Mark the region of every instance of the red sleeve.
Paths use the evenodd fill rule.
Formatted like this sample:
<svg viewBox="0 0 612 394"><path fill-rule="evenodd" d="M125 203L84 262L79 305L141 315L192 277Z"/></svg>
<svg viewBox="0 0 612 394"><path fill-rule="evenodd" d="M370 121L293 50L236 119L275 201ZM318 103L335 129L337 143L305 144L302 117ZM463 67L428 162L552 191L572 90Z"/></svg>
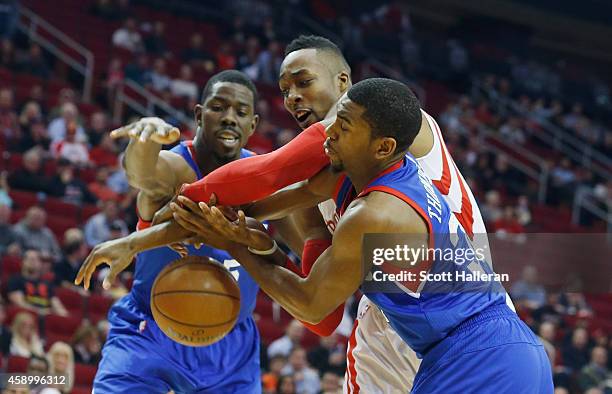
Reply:
<svg viewBox="0 0 612 394"><path fill-rule="evenodd" d="M302 271L288 258L285 267L301 277L306 277L309 273L314 263L321 253L327 249L331 244L330 240L324 239L326 240L308 240L305 244L302 259ZM342 319L344 312L344 302L336 308L336 309L317 324L312 324L302 321L302 324L312 332L320 336L329 336L336 330Z"/></svg>
<svg viewBox="0 0 612 394"><path fill-rule="evenodd" d="M287 186L312 177L329 164L329 160L324 151L323 144L325 140L325 127L319 123L315 123L306 129L286 145L272 152L265 154L242 159L229 163L212 172L199 181L183 187L182 194L192 200L198 202L208 202L212 193L216 194L219 205L237 206L262 199Z"/></svg>

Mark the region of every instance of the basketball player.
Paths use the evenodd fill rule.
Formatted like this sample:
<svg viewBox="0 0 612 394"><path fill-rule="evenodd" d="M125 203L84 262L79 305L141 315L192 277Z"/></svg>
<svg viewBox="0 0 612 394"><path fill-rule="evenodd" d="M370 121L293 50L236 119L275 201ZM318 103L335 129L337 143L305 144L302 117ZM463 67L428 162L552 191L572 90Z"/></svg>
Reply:
<svg viewBox="0 0 612 394"><path fill-rule="evenodd" d="M319 322L360 287L370 301L378 307L401 338L423 359L414 382L412 393L553 393L552 372L543 346L532 332L506 304L505 293L484 256L478 259L466 232L441 195L408 150L421 128L422 117L418 101L409 88L399 82L381 78L374 78L355 84L339 102L336 122L327 129L325 148L333 169L342 172L334 192L339 219L331 245L318 259L305 279L282 267L280 262L288 259L271 238L264 244L266 233L246 227L244 213L240 212L238 222L229 222L220 210L202 203L197 206L189 202L190 212L173 205L175 219L217 247L226 249L250 272L261 288L295 317L313 323ZM447 260L436 253L416 262L383 265L383 273L414 272L417 279L387 279L376 286L363 281L374 266L372 256L363 256L365 234L412 234L410 239L404 238L408 247L419 249L426 245L435 250L456 252L456 256L474 256L464 263L456 259ZM488 280L460 280L457 274L470 275L477 272L493 276ZM446 275L452 279L420 279L423 273Z"/></svg>
<svg viewBox="0 0 612 394"><path fill-rule="evenodd" d="M288 45L285 59L282 65L279 85L284 96L285 107L305 130L287 145L272 153L231 163L210 174L204 180L185 188L185 194L194 200L207 202L212 192L216 193L220 204L238 205L262 198L287 185L311 177L330 163L321 146L324 140L324 128L319 122L329 112L334 110L336 101L351 86L350 69L339 48L323 37L301 36ZM355 325L349 344L348 371L345 381L345 390L349 392L348 378L354 379L365 391L375 393L394 391L407 392L418 367L418 359L389 326L383 316L366 298L362 297L358 311L359 324ZM422 126L410 150L441 192L462 224L476 234L485 235L486 231L480 212L469 187L459 172L445 146L440 130L434 119L424 112ZM302 267L308 269L320 254L330 243L318 230L318 236L305 240ZM257 209L247 213L260 219L276 216L283 208L284 195L294 193L288 190L271 197L268 204L260 202ZM329 230L333 232L337 219L334 202L329 200L319 205ZM88 261L101 263L104 259L111 260L106 249L101 249ZM336 318L329 319L320 333L332 332L340 320L336 311ZM151 245L167 244L167 234ZM284 214L296 211L292 205ZM310 230L317 228L310 219ZM384 351L373 351L371 347L384 349Z"/></svg>
<svg viewBox="0 0 612 394"><path fill-rule="evenodd" d="M220 393L225 392L260 393L259 336L252 314L255 304L258 287L247 272L224 251L206 247L197 249L189 247L188 254L209 256L224 264L238 281L241 294L241 308L237 324L229 334L218 342L206 347L188 347L172 341L159 329L152 317L150 307L151 287L158 273L167 265L181 256L165 246L138 254L133 286L130 293L113 306L109 313L111 327L94 383L95 394L124 392L135 393L166 393L170 390L180 393ZM257 89L245 74L229 69L210 78L203 92L202 103L195 106L195 119L198 127L195 140L182 142L169 151L161 150L163 144L175 143L180 137L177 129L146 127L125 127L112 132L114 137L131 136L123 162L130 185L140 189L137 205L140 218L138 229L147 228L155 212L169 200L181 184L194 182L224 164L252 154L242 148L257 127L258 115L254 112L257 99Z"/></svg>

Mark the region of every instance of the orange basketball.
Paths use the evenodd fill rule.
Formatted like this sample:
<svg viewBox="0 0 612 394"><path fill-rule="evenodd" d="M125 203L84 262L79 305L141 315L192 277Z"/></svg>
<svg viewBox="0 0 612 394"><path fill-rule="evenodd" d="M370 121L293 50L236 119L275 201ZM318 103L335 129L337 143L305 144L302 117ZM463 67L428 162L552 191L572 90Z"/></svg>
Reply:
<svg viewBox="0 0 612 394"><path fill-rule="evenodd" d="M151 295L151 308L153 317L160 328L168 337L179 343L190 346L204 346L209 345L223 338L233 327L238 317L240 309L240 290L236 281L231 274L223 265L208 257L194 256L189 256L180 259L166 266L158 275L153 285Z"/></svg>

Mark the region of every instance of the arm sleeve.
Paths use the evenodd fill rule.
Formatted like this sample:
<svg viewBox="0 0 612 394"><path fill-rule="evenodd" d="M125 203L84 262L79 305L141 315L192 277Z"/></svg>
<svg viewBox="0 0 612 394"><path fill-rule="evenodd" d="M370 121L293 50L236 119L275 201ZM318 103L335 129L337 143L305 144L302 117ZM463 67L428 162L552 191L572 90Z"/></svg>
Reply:
<svg viewBox="0 0 612 394"><path fill-rule="evenodd" d="M287 186L311 178L330 163L325 153L323 143L325 139L325 129L322 124L317 123L310 126L286 145L270 153L241 159L227 164L212 172L199 181L183 187L181 193L188 198L197 202L208 202L212 193L215 193L219 205L238 206L262 199Z"/></svg>

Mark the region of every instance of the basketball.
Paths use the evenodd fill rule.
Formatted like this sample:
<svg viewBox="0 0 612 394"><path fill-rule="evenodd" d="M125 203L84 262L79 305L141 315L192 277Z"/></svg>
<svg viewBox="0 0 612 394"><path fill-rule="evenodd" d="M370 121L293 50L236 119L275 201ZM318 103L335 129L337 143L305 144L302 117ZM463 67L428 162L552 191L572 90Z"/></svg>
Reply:
<svg viewBox="0 0 612 394"><path fill-rule="evenodd" d="M205 346L216 342L223 338L234 326L238 317L240 309L240 290L236 281L228 270L221 264L210 258L197 256L189 256L171 263L160 272L153 285L151 293L151 308L153 317L160 328L169 338L184 345L193 346Z"/></svg>

